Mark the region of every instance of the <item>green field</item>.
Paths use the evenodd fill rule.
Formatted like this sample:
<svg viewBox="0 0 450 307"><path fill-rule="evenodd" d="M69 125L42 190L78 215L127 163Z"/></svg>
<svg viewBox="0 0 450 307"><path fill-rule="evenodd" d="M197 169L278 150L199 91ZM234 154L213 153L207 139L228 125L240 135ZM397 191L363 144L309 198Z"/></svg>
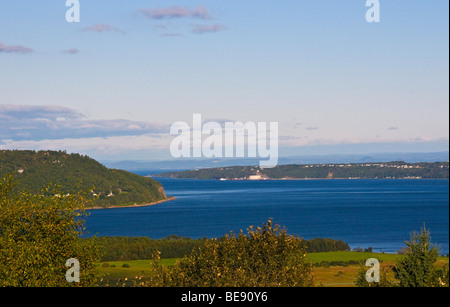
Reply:
<svg viewBox="0 0 450 307"><path fill-rule="evenodd" d="M311 253L307 255L307 259L315 266L314 270L315 282L315 286L338 287L352 287L357 273L360 267L358 263L360 263L370 258L375 258L383 263L393 263L399 255L395 254L356 252L349 252L340 251L336 252ZM131 261L112 261L99 263L99 269L102 273L104 277L101 286L133 286L136 281L143 275L142 281L151 274L151 266L152 260L133 260ZM161 265L173 265L177 259L161 259ZM438 262L439 265L449 262L449 258L439 257Z"/></svg>
<svg viewBox="0 0 450 307"><path fill-rule="evenodd" d="M318 264L324 261L331 262L353 262L358 261L356 262L364 261L370 258L375 258L383 262L391 262L395 260L400 255L394 254L379 253L359 252L338 251L336 252L332 252L312 253L308 254L307 258L312 261L313 264Z"/></svg>
<svg viewBox="0 0 450 307"><path fill-rule="evenodd" d="M125 285L129 286L133 286L134 281L138 280L142 276L142 280L146 280L146 276L148 277L151 273L152 270L151 265L153 261L151 260L132 260L130 261L115 261L103 262L99 263L99 270L103 276L103 281L99 284L102 286L121 286ZM163 266L173 265L177 259L161 259L160 261Z"/></svg>

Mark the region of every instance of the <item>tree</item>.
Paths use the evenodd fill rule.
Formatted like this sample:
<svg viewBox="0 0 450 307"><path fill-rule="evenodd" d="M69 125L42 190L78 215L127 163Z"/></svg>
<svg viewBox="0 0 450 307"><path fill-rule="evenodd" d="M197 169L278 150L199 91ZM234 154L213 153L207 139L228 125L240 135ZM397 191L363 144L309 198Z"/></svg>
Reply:
<svg viewBox="0 0 450 307"><path fill-rule="evenodd" d="M414 232L411 234L411 238L409 242L406 242L407 248L403 256L397 259L393 269L395 278L399 281L399 285L403 287L425 287L438 286L440 276L438 268L434 265L438 257L438 248L433 244L431 242L430 232L424 226L420 233Z"/></svg>
<svg viewBox="0 0 450 307"><path fill-rule="evenodd" d="M0 181L0 286L11 286L16 287L29 286L89 286L96 285L98 277L95 264L98 259L98 248L90 241L80 240L79 236L83 230L85 211L85 195L81 193L74 195L63 195L54 185L43 189L40 194L18 193L14 191L13 177L9 175ZM69 268L65 266L69 258L76 258L80 264L80 283L70 283L66 281L66 272Z"/></svg>
<svg viewBox="0 0 450 307"><path fill-rule="evenodd" d="M237 235L232 233L219 240L215 239L207 240L202 248L194 249L190 257L186 257L171 267L164 267L159 264L159 256L157 255L154 264L154 274L147 286L206 287L292 287L313 286L312 266L306 262L306 244L301 238L287 235L286 229L280 229L279 225L275 225L270 221L257 229L250 227L245 235L242 231Z"/></svg>
<svg viewBox="0 0 450 307"><path fill-rule="evenodd" d="M412 232L410 241L405 242L407 246L401 250L399 257L395 261L394 266L386 265L382 265L380 269L380 282L367 282L366 277L367 267L362 265L356 277L355 284L360 287L449 287L449 266L447 264L440 268L436 264L438 257L438 249L431 241L430 233L424 226L420 233ZM394 279L391 279L389 272L393 271Z"/></svg>

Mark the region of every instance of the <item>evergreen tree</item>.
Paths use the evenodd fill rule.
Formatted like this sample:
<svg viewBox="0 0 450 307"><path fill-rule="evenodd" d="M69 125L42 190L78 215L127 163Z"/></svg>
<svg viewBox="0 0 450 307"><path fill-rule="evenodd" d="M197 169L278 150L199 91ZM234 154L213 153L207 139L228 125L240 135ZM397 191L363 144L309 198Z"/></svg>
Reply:
<svg viewBox="0 0 450 307"><path fill-rule="evenodd" d="M409 242L406 242L407 246L406 251L402 258L397 259L393 269L395 278L399 281L399 285L403 287L424 287L437 286L439 275L439 270L436 268L435 263L438 257L438 248L433 244L431 242L430 232L424 226L420 233L414 232L411 234L411 238Z"/></svg>

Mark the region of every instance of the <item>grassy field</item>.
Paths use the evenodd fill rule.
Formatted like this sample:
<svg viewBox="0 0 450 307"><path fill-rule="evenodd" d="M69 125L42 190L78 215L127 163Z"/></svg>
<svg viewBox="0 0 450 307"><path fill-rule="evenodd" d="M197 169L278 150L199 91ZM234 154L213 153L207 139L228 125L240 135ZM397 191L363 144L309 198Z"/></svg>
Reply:
<svg viewBox="0 0 450 307"><path fill-rule="evenodd" d="M325 252L323 253L311 253L306 256L314 266L315 285L329 287L353 287L356 275L360 267L358 263L361 263L370 258L377 258L381 263L392 264L399 255L394 254L376 253L352 252ZM99 269L104 276L101 286L133 286L136 280L143 275L142 281L151 274L151 264L152 260L134 260L132 261L112 261L99 263ZM173 265L177 259L161 259L162 265ZM438 260L438 265L442 265L449 262L449 258L440 257Z"/></svg>
<svg viewBox="0 0 450 307"><path fill-rule="evenodd" d="M394 254L379 253L359 252L355 252L340 251L336 252L332 252L314 253L307 254L307 258L312 261L313 264L318 264L324 261L331 262L345 262L364 261L370 258L375 258L380 261L387 262L392 262L400 255Z"/></svg>
<svg viewBox="0 0 450 307"><path fill-rule="evenodd" d="M131 261L117 261L103 262L99 264L99 270L103 276L103 280L100 285L103 286L121 286L123 285L132 286L134 281L138 279L142 275L142 280L146 280L146 275L147 277L151 274L152 268L151 269L152 260L133 260ZM161 259L161 263L163 266L174 265L177 259Z"/></svg>
<svg viewBox="0 0 450 307"><path fill-rule="evenodd" d="M315 265L314 272L316 286L335 287L354 287L355 278L360 268L359 264L370 258L375 258L382 262L393 262L398 255L377 253L351 252L345 252L341 251L339 252L334 252L312 253L307 255L307 258Z"/></svg>

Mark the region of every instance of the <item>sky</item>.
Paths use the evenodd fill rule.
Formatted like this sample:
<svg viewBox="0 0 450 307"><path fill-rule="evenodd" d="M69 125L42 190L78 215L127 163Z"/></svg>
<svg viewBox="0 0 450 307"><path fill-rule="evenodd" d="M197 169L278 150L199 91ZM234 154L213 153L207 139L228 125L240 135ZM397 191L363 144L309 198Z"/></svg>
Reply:
<svg viewBox="0 0 450 307"><path fill-rule="evenodd" d="M181 121L192 124L193 114L201 114L204 121L278 122L280 155L321 154L321 146L329 153L381 152L387 150L397 152L417 151L424 152L449 150L449 2L442 0L380 0L380 22L368 23L366 0L247 0L135 0L131 1L80 0L80 22L67 23L65 0L1 0L0 5L0 149L65 150L89 155L97 159L164 159L170 157L171 124Z"/></svg>

